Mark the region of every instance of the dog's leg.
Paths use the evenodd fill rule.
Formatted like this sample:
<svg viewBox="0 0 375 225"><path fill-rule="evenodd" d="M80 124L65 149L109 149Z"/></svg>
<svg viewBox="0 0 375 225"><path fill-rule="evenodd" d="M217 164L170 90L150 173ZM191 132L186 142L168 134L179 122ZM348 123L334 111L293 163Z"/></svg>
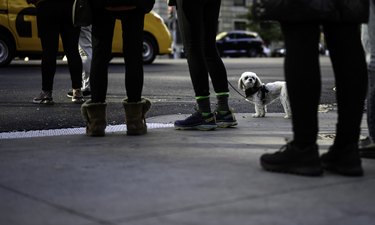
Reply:
<svg viewBox="0 0 375 225"><path fill-rule="evenodd" d="M255 105L255 114L254 114L251 116L255 118L264 117L265 115L265 107L262 105Z"/></svg>
<svg viewBox="0 0 375 225"><path fill-rule="evenodd" d="M264 104L261 108L260 113L260 117L265 117L267 109L265 105Z"/></svg>
<svg viewBox="0 0 375 225"><path fill-rule="evenodd" d="M284 110L285 115L284 118L289 119L292 117L292 116L289 100L287 93L286 86L283 88L282 88L280 96L280 100Z"/></svg>

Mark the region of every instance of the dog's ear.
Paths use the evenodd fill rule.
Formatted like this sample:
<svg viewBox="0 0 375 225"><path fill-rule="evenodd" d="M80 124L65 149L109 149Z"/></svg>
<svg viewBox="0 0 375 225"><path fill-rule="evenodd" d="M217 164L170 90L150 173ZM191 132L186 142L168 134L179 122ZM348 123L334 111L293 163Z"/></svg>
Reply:
<svg viewBox="0 0 375 225"><path fill-rule="evenodd" d="M259 77L256 77L256 81L254 85L254 87L260 87L262 84L261 79L260 81Z"/></svg>
<svg viewBox="0 0 375 225"><path fill-rule="evenodd" d="M241 76L238 81L238 88L243 91L245 91L245 87L242 79L242 76Z"/></svg>

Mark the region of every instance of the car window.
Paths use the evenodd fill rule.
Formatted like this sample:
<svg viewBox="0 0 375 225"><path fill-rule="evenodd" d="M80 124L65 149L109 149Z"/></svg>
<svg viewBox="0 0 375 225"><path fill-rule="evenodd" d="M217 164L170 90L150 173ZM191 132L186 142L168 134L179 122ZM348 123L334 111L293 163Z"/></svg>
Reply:
<svg viewBox="0 0 375 225"><path fill-rule="evenodd" d="M236 34L232 33L230 34L229 34L226 36L230 39L235 39L236 38Z"/></svg>
<svg viewBox="0 0 375 225"><path fill-rule="evenodd" d="M249 38L248 35L247 35L243 33L238 33L237 36L238 40L239 39Z"/></svg>

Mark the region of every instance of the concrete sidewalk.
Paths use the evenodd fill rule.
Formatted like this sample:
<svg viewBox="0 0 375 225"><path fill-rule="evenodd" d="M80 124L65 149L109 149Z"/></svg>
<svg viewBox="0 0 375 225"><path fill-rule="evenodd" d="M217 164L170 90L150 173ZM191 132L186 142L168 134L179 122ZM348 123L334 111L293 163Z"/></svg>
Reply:
<svg viewBox="0 0 375 225"><path fill-rule="evenodd" d="M349 178L327 173L322 177L315 178L265 172L259 167L259 158L261 154L278 150L281 145L285 144L285 137L292 137L290 120L284 119L282 114L271 113L265 118L251 118L251 114L237 114L239 125L235 128L205 132L201 131L176 131L171 127L155 129L150 129L148 134L143 136L126 136L124 132L113 132L102 138L91 138L84 135L74 135L0 140L0 225L88 225L105 224L128 225L258 225L341 224L370 225L375 223L375 161L367 159L362 160L366 176L358 178ZM323 153L332 142L332 135L335 129L336 112L320 113L320 149ZM172 115L146 119L148 123L160 123L170 125L174 120L185 117L185 115ZM367 134L367 128L363 125L363 133Z"/></svg>

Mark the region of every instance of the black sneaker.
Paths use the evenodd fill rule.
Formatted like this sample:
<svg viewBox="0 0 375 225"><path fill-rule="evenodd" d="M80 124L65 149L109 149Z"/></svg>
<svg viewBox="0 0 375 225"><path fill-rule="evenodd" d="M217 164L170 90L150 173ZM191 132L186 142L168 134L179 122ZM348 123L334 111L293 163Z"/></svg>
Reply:
<svg viewBox="0 0 375 225"><path fill-rule="evenodd" d="M206 116L203 116L201 112L197 111L184 120L179 120L175 121L174 125L175 129L180 130L190 130L188 129L202 130L206 131L215 129L217 126L213 112Z"/></svg>
<svg viewBox="0 0 375 225"><path fill-rule="evenodd" d="M89 90L83 90L82 93L83 97L90 97L91 95L91 91ZM73 90L72 90L68 92L67 95L68 98L72 98L73 96Z"/></svg>
<svg viewBox="0 0 375 225"><path fill-rule="evenodd" d="M302 149L296 147L290 142L283 146L282 146L280 150L274 153L270 154L263 154L260 159L260 161L262 168L268 171L276 172L289 173L300 175L313 176L319 176L323 174L323 171L319 157L318 146L315 144Z"/></svg>
<svg viewBox="0 0 375 225"><path fill-rule="evenodd" d="M52 91L41 91L41 92L38 96L33 99L33 103L38 104L52 105L54 104L52 96Z"/></svg>
<svg viewBox="0 0 375 225"><path fill-rule="evenodd" d="M82 94L82 93L81 89L73 89L72 103L73 102L78 104L82 104L85 100Z"/></svg>
<svg viewBox="0 0 375 225"><path fill-rule="evenodd" d="M234 115L233 111L231 110L229 111L222 112L220 111L215 111L215 113L216 123L218 127L223 128L233 127L237 125L238 124Z"/></svg>
<svg viewBox="0 0 375 225"><path fill-rule="evenodd" d="M375 159L375 146L373 143L371 146L367 146L362 148L359 148L359 151L360 157L364 158Z"/></svg>
<svg viewBox="0 0 375 225"><path fill-rule="evenodd" d="M322 154L321 159L323 168L329 171L339 174L347 176L363 176L363 171L361 161L357 145L353 144L339 149L337 147L333 146L330 147L327 153Z"/></svg>
<svg viewBox="0 0 375 225"><path fill-rule="evenodd" d="M375 159L375 143L369 138L371 137L366 137L366 138L359 141L359 151L360 157L365 158Z"/></svg>

